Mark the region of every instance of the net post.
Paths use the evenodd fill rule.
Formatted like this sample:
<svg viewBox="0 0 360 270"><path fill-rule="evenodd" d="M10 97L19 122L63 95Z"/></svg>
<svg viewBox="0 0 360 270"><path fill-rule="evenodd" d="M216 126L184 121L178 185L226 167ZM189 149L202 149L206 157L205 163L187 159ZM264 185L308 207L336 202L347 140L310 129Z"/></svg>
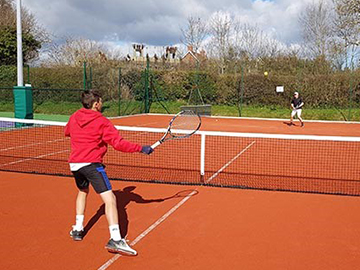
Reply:
<svg viewBox="0 0 360 270"><path fill-rule="evenodd" d="M200 179L201 183L204 183L205 165L205 138L206 138L204 133L202 133L201 136L201 145L200 162Z"/></svg>

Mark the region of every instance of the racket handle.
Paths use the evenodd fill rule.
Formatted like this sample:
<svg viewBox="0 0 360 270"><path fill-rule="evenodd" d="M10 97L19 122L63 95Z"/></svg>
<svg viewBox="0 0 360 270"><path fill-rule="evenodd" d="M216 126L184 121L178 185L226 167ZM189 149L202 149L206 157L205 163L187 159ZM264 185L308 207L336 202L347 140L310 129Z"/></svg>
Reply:
<svg viewBox="0 0 360 270"><path fill-rule="evenodd" d="M159 141L158 141L152 145L151 146L152 149L154 149L162 143Z"/></svg>

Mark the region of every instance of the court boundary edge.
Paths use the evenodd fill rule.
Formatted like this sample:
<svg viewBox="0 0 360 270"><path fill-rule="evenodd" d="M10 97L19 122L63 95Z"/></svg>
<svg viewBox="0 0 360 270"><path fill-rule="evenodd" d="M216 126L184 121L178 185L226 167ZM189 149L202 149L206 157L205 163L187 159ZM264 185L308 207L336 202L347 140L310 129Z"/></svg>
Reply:
<svg viewBox="0 0 360 270"><path fill-rule="evenodd" d="M237 119L254 120L275 121L289 121L290 118L283 118L285 119L279 118L270 118L250 117L246 117L226 116L222 116L213 115L209 116L201 116L203 117L210 118L231 119ZM311 122L318 123L316 122L323 123L331 123L350 124L360 124L360 121L346 121L326 120L308 120L304 119L304 122ZM145 113L141 114L131 115L132 116L144 116L148 115L153 116L173 116L176 114L171 114L151 113ZM111 119L115 119L118 117L113 117L115 118L111 118ZM117 118L122 118L122 116L121 116Z"/></svg>

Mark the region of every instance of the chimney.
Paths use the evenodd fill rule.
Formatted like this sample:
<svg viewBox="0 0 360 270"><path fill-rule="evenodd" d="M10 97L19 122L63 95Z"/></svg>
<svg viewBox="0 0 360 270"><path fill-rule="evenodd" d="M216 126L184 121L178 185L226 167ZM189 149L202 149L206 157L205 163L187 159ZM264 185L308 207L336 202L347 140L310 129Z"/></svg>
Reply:
<svg viewBox="0 0 360 270"><path fill-rule="evenodd" d="M193 46L192 45L188 45L188 51L193 52L195 52L193 50Z"/></svg>

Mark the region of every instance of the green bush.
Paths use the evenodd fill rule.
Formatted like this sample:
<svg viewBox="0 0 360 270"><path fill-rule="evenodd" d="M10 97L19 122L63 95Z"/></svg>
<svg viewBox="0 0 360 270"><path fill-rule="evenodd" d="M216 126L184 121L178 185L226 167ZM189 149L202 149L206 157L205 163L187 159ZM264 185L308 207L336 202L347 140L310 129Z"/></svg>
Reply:
<svg viewBox="0 0 360 270"><path fill-rule="evenodd" d="M309 72L318 67L314 64L308 69L300 70L299 64L294 59L290 58L283 61L288 64L288 72L282 72L281 66L278 62L273 63L269 61L262 64L271 66L274 70L269 70L269 76L265 77L261 71L262 67L250 66L244 73L244 81L243 104L259 106L277 106L288 107L294 91L299 91L304 99L306 106L325 108L330 107L343 108L358 106L360 102L360 70L352 73L348 71L329 72L325 66L323 73ZM240 84L241 78L239 70L235 68L233 73L220 74L212 65L211 67L204 67L199 70L189 68L171 67L154 69L149 72L150 84L150 97L152 101L159 99L169 101L176 101L187 102L192 91L191 103L201 103L196 90L200 91L204 102L216 105L239 105L241 90ZM57 67L34 67L30 69L30 81L34 89L53 89L34 95L42 102L52 99L56 102L65 101L72 101L78 98L79 93L75 91L83 88L83 67L55 66ZM89 66L87 70L88 81L92 76L92 84L88 84L88 87L96 88L102 93L105 101L115 101L119 99L118 93L119 83L119 69L105 64L92 67L91 77ZM144 101L144 67L138 67L130 64L120 63L124 66L121 71L121 101L129 100ZM0 87L11 87L16 84L16 66L0 66ZM276 93L275 88L280 85L285 87L285 93ZM59 89L70 89L65 92ZM25 68L25 81L27 76Z"/></svg>
<svg viewBox="0 0 360 270"><path fill-rule="evenodd" d="M0 87L13 87L15 84L16 86L17 74L17 70L16 66L11 66L4 65L0 66Z"/></svg>

